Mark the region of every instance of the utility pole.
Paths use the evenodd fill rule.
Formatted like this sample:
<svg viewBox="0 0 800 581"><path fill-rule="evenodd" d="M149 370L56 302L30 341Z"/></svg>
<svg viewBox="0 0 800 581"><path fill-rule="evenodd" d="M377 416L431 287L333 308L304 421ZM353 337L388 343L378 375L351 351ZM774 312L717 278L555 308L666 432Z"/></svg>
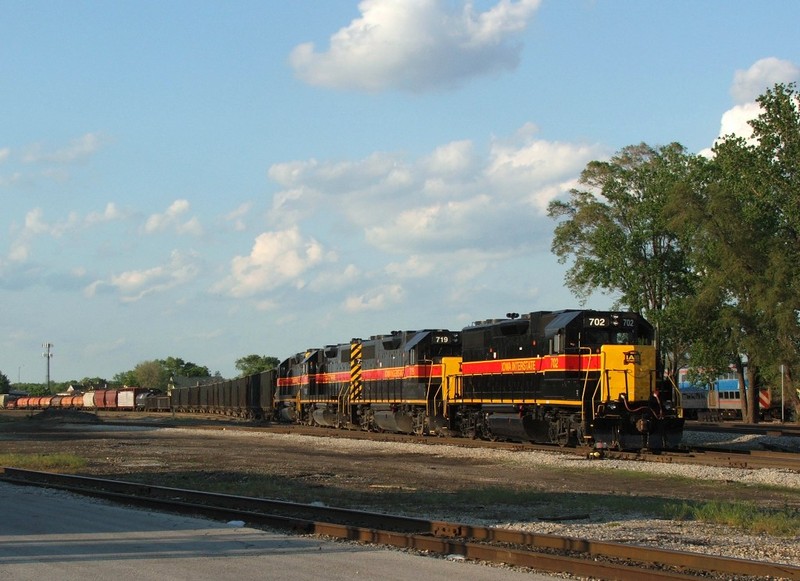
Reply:
<svg viewBox="0 0 800 581"><path fill-rule="evenodd" d="M47 362L46 387L48 394L50 391L50 360L53 356L51 349L55 346L47 341L41 345L46 351L41 355L46 358Z"/></svg>

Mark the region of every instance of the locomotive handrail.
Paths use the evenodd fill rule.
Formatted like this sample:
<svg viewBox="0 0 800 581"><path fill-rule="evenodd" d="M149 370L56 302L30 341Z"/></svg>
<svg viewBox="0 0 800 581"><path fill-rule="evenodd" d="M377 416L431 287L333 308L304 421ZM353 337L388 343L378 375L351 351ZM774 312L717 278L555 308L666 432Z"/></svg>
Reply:
<svg viewBox="0 0 800 581"><path fill-rule="evenodd" d="M585 407L587 387L589 383L590 363L588 363L585 368L585 372L584 383L581 395L581 422L584 427L586 424L585 412L586 406ZM578 351L582 351L585 349L588 353L591 360L592 351L590 347L580 347ZM581 357L579 355L579 365L581 361Z"/></svg>
<svg viewBox="0 0 800 581"><path fill-rule="evenodd" d="M599 377L592 396L592 401L594 405L595 400L599 401L597 410L602 404L602 391L601 393L602 385L602 379L603 378ZM595 412L597 411L593 405L593 409ZM598 399L598 391L600 396Z"/></svg>
<svg viewBox="0 0 800 581"><path fill-rule="evenodd" d="M676 403L676 407L678 412L678 417L683 417L683 404L682 400L683 396L672 375L668 375L667 379L671 385L672 389L672 395Z"/></svg>
<svg viewBox="0 0 800 581"><path fill-rule="evenodd" d="M346 416L348 404L348 398L350 387L349 382L345 383L344 382L339 392L337 399L337 412L340 417Z"/></svg>
<svg viewBox="0 0 800 581"><path fill-rule="evenodd" d="M435 410L435 400L436 394L433 395L434 399L432 402L431 396L431 392L433 377L433 375L430 371L427 378L426 397L426 413L429 418L433 418ZM422 359L420 363L433 365L433 360L429 359ZM405 367L404 372L405 374ZM441 385L440 388L441 391Z"/></svg>

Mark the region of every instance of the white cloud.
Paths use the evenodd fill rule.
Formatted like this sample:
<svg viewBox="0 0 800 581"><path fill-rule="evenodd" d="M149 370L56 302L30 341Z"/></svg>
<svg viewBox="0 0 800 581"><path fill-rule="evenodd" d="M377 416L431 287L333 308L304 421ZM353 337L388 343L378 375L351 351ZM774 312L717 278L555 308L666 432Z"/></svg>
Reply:
<svg viewBox="0 0 800 581"><path fill-rule="evenodd" d="M791 62L772 57L759 60L746 70L737 70L734 75L734 81L730 91L736 104L745 104L752 102L767 89L778 83L786 83L800 80L800 68Z"/></svg>
<svg viewBox="0 0 800 581"><path fill-rule="evenodd" d="M7 176L0 175L0 187L9 187L19 182L23 179L23 174L20 172L14 172Z"/></svg>
<svg viewBox="0 0 800 581"><path fill-rule="evenodd" d="M34 183L43 178L50 181L65 183L70 180L73 167L83 163L99 151L104 144L108 141L106 137L99 133L87 133L74 139L66 145L57 149L53 149L41 143L34 143L13 151L10 147L0 148L0 164L8 163L12 168L21 164L29 167L22 169L15 169L8 175L0 175L0 187L9 187L21 183Z"/></svg>
<svg viewBox="0 0 800 581"><path fill-rule="evenodd" d="M330 230L329 247L344 246L343 238L364 239L373 250L395 255L418 256L422 262L429 255L463 249L484 250L515 248L518 253L534 240L550 236L552 225L545 215L546 206L553 199L569 190L588 161L605 156L607 152L602 147L576 143L550 142L537 138L535 125L526 125L510 138L493 140L483 158L471 141L456 141L437 148L431 153L416 160L396 154L376 153L361 160L337 163L314 160L281 164L272 167L268 175L287 188L275 195L271 220L299 226L322 219L325 229L315 228L318 238Z"/></svg>
<svg viewBox="0 0 800 581"><path fill-rule="evenodd" d="M225 220L232 223L235 231L242 231L246 229L245 218L250 212L252 208L252 203L248 202L242 204L236 209L225 216Z"/></svg>
<svg viewBox="0 0 800 581"><path fill-rule="evenodd" d="M360 278L361 272L359 268L353 264L349 264L342 270L333 268L319 273L308 285L309 289L318 292L329 293L334 290L338 290L350 286Z"/></svg>
<svg viewBox="0 0 800 581"><path fill-rule="evenodd" d="M148 217L144 226L145 233L151 234L157 232L162 232L168 229L172 229L177 233L198 235L202 234L202 228L196 216L182 222L182 217L190 208L190 203L184 199L180 199L173 202L165 212L160 214L153 214Z"/></svg>
<svg viewBox="0 0 800 581"><path fill-rule="evenodd" d="M724 113L721 120L720 137L731 135L736 135L749 140L752 135L752 128L749 122L757 118L761 111L759 104L754 101L749 103L735 106Z"/></svg>
<svg viewBox="0 0 800 581"><path fill-rule="evenodd" d="M170 259L167 264L146 269L125 271L119 274L112 274L108 280L96 280L84 289L85 296L92 297L100 290L109 287L117 290L121 296L122 302L135 302L151 294L163 292L194 280L199 272L195 255L191 253L187 254L176 250L171 253Z"/></svg>
<svg viewBox="0 0 800 581"><path fill-rule="evenodd" d="M108 203L103 212L90 212L82 219L77 212L70 212L65 219L49 222L44 219L42 208L35 208L26 214L24 224L12 241L9 253L9 260L16 262L23 262L29 259L31 251L30 247L34 240L43 236L58 238L90 228L108 222L124 219L127 215L120 211L114 203Z"/></svg>
<svg viewBox="0 0 800 581"><path fill-rule="evenodd" d="M445 178L450 178L457 177L475 165L476 161L474 148L474 144L468 140L461 140L452 142L439 147L423 161L423 165L428 172L433 176Z"/></svg>
<svg viewBox="0 0 800 581"><path fill-rule="evenodd" d="M493 220L492 198L487 195L477 195L465 201L454 200L430 205L413 207L393 216L379 224L368 226L365 233L367 241L387 252L398 252L404 249L418 252L435 250L442 251L451 249L455 246L470 246L474 243L485 240L482 235L481 228L477 226L483 220ZM475 224L476 228L471 228L469 224ZM469 232L475 233L474 238Z"/></svg>
<svg viewBox="0 0 800 581"><path fill-rule="evenodd" d="M261 233L256 239L249 256L235 256L231 262L231 275L225 280L214 287L214 291L227 293L238 298L250 296L284 285L292 285L300 289L307 283L301 276L325 258L322 245L312 238L303 239L297 227L286 230Z"/></svg>
<svg viewBox="0 0 800 581"><path fill-rule="evenodd" d="M487 249L517 246L535 238L536 222L543 224L537 229L549 231L551 225L544 219L547 203L567 191L587 162L602 155L600 148L576 144L562 144L539 141L526 142L515 145L494 145L487 161L472 174L470 180L460 184L458 192L452 192L447 198L432 204L406 204L408 208L395 213L392 218L366 228L367 240L386 251L392 246L409 251L419 252L425 245L432 244L442 250L457 248L474 248Z"/></svg>
<svg viewBox="0 0 800 581"><path fill-rule="evenodd" d="M89 157L98 151L105 140L101 134L97 133L86 133L70 142L66 147L52 151L43 151L43 146L40 144L35 144L29 147L22 157L22 161L26 163L45 163L68 164L83 160Z"/></svg>
<svg viewBox="0 0 800 581"><path fill-rule="evenodd" d="M388 275L394 278L404 279L405 278L417 278L427 276L433 272L436 265L433 259L428 257L422 257L418 255L412 255L406 261L401 263L395 262L387 264L385 270Z"/></svg>
<svg viewBox="0 0 800 581"><path fill-rule="evenodd" d="M492 140L483 151L471 141L453 141L415 159L399 153L377 152L361 159L338 162L312 159L291 161L271 166L268 176L282 188L274 194L268 220L277 227L256 237L249 254L231 258L229 275L211 287L211 291L237 298L252 298L254 307L270 311L298 292L341 296L342 307L349 312L391 309L402 303L410 292L440 292L458 302L489 291L474 282L511 257L524 261L548 251L553 225L544 210L548 202L570 189L587 162L607 154L602 147L576 143L549 142L538 137L536 126L526 125L509 138ZM228 217L235 220L239 210Z"/></svg>
<svg viewBox="0 0 800 581"><path fill-rule="evenodd" d="M103 212L90 212L86 217L85 221L86 225L91 225L104 223L120 219L124 217L124 213L121 212L114 203L108 203Z"/></svg>
<svg viewBox="0 0 800 581"><path fill-rule="evenodd" d="M389 89L417 92L454 87L473 77L509 70L517 67L521 46L515 39L527 26L541 0L501 0L488 10L476 13L472 2L449 2L442 0L363 0L359 5L361 16L331 36L329 50L318 53L313 43L300 44L291 52L290 61L298 77L310 84L340 89L350 89L374 92Z"/></svg>
<svg viewBox="0 0 800 581"><path fill-rule="evenodd" d="M788 83L800 80L800 68L791 62L772 57L759 60L746 70L736 70L730 91L736 105L722 114L719 134L715 142L726 136L735 135L750 141L752 135L752 129L749 122L757 118L762 111L755 99L777 83ZM706 148L699 153L707 157L713 157L712 148Z"/></svg>
<svg viewBox="0 0 800 581"><path fill-rule="evenodd" d="M527 193L520 196L520 200L537 208L540 212L544 213L550 201L558 195L567 191L586 164L593 159L605 157L608 153L600 146L576 143L552 142L535 138L536 127L530 124L523 126L511 140L496 140L492 145L488 167L486 172L497 191L523 191L527 189Z"/></svg>
<svg viewBox="0 0 800 581"><path fill-rule="evenodd" d="M403 302L405 295L404 289L397 284L379 286L359 295L351 295L346 298L343 306L346 311L353 313L365 311L377 311L382 310L391 305Z"/></svg>

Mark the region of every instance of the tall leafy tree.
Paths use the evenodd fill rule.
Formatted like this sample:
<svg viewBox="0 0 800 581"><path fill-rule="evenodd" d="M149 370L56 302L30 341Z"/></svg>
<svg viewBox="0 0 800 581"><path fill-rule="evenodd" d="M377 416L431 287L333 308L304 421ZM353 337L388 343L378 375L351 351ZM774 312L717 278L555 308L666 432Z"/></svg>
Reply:
<svg viewBox="0 0 800 581"><path fill-rule="evenodd" d="M167 387L170 377L178 376L196 378L207 378L212 377L207 367L183 360L182 358L170 357L165 359L140 362L133 370L117 373L113 379L113 383L121 385L163 389Z"/></svg>
<svg viewBox="0 0 800 581"><path fill-rule="evenodd" d="M169 378L170 377L160 361L154 360L152 361L145 361L140 363L135 367L134 372L136 379L135 385L142 387L149 388L165 389Z"/></svg>
<svg viewBox="0 0 800 581"><path fill-rule="evenodd" d="M726 164L744 170L749 160L733 156L723 145L717 149L717 155L707 188L685 192L678 205L679 217L683 220L689 235L686 239L686 246L692 249L693 267L698 274L697 291L697 303L700 309L711 315L704 326L705 334L698 336L692 345L693 365L714 368L725 358L728 364L736 364L740 375L740 386L744 385L743 367L740 362L743 355L750 364L748 368L754 372L758 364L758 353L761 331L758 326L763 322L757 298L762 289L766 266L762 261L764 249L767 243L763 230L752 225L741 189L744 182L732 174ZM752 417L747 408L748 397L743 397L742 401L744 417Z"/></svg>
<svg viewBox="0 0 800 581"><path fill-rule="evenodd" d="M112 380L114 384L125 386L138 386L138 380L136 375L135 370L129 370L124 372L120 372L114 375Z"/></svg>
<svg viewBox="0 0 800 581"><path fill-rule="evenodd" d="M198 365L194 363L185 361L181 358L171 357L158 361L163 367L168 376L199 377L210 377L211 373L207 367Z"/></svg>
<svg viewBox="0 0 800 581"><path fill-rule="evenodd" d="M766 307L772 310L776 341L775 356L769 368L760 370L768 378L776 371L782 368L788 381L795 410L800 412L800 403L793 379L800 364L800 326L797 321L800 314L800 260L800 94L795 83L777 84L758 98L762 113L751 123L756 144L755 153L758 159L760 190L757 197L768 215L774 216L774 240L770 248L769 261L772 286L762 298Z"/></svg>
<svg viewBox="0 0 800 581"><path fill-rule="evenodd" d="M10 382L7 376L0 371L0 393L5 394L9 393L10 389Z"/></svg>
<svg viewBox="0 0 800 581"><path fill-rule="evenodd" d="M744 415L751 421L757 421L757 392L759 379L771 375L781 365L790 370L798 365L800 286L798 235L800 231L800 103L794 86L777 85L759 98L762 113L752 122L753 136L750 140L728 135L715 146L713 159L706 168L703 188L684 191L673 210L682 227L686 247L691 249L692 268L697 275L699 304L715 315L708 328L713 332L694 346L693 353L701 363L712 352L725 351L740 375L740 387L744 386L746 368L749 388L742 401Z"/></svg>
<svg viewBox="0 0 800 581"><path fill-rule="evenodd" d="M276 368L280 362L276 357L268 356L264 356L256 354L251 354L235 360L235 366L240 372L241 377L255 374Z"/></svg>
<svg viewBox="0 0 800 581"><path fill-rule="evenodd" d="M574 294L584 301L597 290L616 295L616 305L642 313L659 327L662 348L670 353L669 366L674 374L686 350L682 340L687 306L683 300L693 295L694 278L688 266L687 258L674 231L670 228L664 209L677 191L693 187L697 167L703 160L689 154L682 145L675 143L656 148L643 143L626 147L607 161L591 161L582 172L578 187L572 190L568 201L552 201L548 210L551 217L559 220L551 248L562 263L573 260L566 276L566 284Z"/></svg>

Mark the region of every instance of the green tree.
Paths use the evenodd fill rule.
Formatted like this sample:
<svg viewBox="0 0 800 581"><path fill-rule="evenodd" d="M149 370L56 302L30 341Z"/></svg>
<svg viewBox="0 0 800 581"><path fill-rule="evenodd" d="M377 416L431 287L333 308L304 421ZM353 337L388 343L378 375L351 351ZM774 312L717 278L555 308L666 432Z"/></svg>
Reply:
<svg viewBox="0 0 800 581"><path fill-rule="evenodd" d="M251 375L276 368L281 363L276 357L251 354L235 360L235 366L240 372L240 377Z"/></svg>
<svg viewBox="0 0 800 581"><path fill-rule="evenodd" d="M8 378L4 373L0 372L0 393L5 394L9 393L11 384Z"/></svg>
<svg viewBox="0 0 800 581"><path fill-rule="evenodd" d="M187 362L180 358L169 357L163 360L158 361L163 367L168 376L199 377L212 377L207 367L198 365L191 362Z"/></svg>
<svg viewBox="0 0 800 581"><path fill-rule="evenodd" d="M782 365L791 386L792 372L798 365L800 294L800 238L800 101L794 85L777 85L757 99L762 109L759 117L751 123L754 137L750 140L731 135L724 138L714 147L714 157L707 169L704 188L685 192L675 208L675 214L683 225L684 240L691 249L691 259L699 280L698 294L706 309L717 314L711 327L715 335L705 342L701 339L693 352L700 363L711 352L725 350L740 374L740 387L744 386L744 359L749 387L742 401L744 417L757 422L757 392L760 378L775 380Z"/></svg>
<svg viewBox="0 0 800 581"><path fill-rule="evenodd" d="M659 328L660 348L668 355L668 372L675 374L686 354L685 334L687 301L693 294L694 277L676 234L669 226L665 208L678 191L695 187L696 168L704 163L703 159L688 154L682 145L675 143L656 148L643 143L624 148L608 161L591 161L582 172L578 188L571 190L569 201L551 201L548 210L550 217L558 220L551 249L563 264L570 258L574 262L567 272L566 285L583 302L597 290L618 296L616 305L641 313Z"/></svg>
<svg viewBox="0 0 800 581"><path fill-rule="evenodd" d="M146 361L138 364L133 370L117 373L113 378L113 383L117 385L138 386L162 389L166 388L170 377L180 376L185 377L211 377L208 368L176 357L169 357L162 360Z"/></svg>
<svg viewBox="0 0 800 581"><path fill-rule="evenodd" d="M112 378L113 383L123 386L138 386L138 379L135 370L128 370L130 371L121 372L114 375L113 380Z"/></svg>
<svg viewBox="0 0 800 581"><path fill-rule="evenodd" d="M774 240L770 249L771 285L770 292L761 298L766 307L772 310L776 342L775 356L768 366L759 371L767 379L772 378L775 383L781 384L780 370L784 371L795 410L800 413L800 400L795 379L800 362L800 325L797 320L800 313L800 193L800 96L796 83L777 84L758 98L762 113L751 123L757 144L755 150L758 160L761 190L759 198L774 219Z"/></svg>
<svg viewBox="0 0 800 581"><path fill-rule="evenodd" d="M97 376L95 377L85 377L79 381L72 381L66 382L67 386L71 384L74 385L80 385L84 386L88 388L96 388L101 389L107 386L109 388L118 387L122 384L116 385L114 381L109 382L104 378Z"/></svg>
<svg viewBox="0 0 800 581"><path fill-rule="evenodd" d="M28 384L24 390L31 396L46 396L52 393L44 383L40 384Z"/></svg>
<svg viewBox="0 0 800 581"><path fill-rule="evenodd" d="M149 388L165 389L169 378L168 374L160 361L154 360L139 363L134 370L136 381L135 385L142 387Z"/></svg>

